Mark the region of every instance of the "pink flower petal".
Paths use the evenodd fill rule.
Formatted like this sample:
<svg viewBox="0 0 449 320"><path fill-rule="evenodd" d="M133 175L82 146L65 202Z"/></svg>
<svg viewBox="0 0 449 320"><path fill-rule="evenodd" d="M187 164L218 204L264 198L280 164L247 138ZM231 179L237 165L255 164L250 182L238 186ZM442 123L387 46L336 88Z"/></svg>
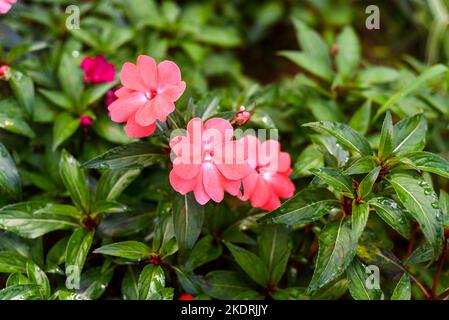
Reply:
<svg viewBox="0 0 449 320"><path fill-rule="evenodd" d="M279 166L278 171L281 172L286 172L290 171L291 162L291 158L289 153L285 152L280 152L279 157Z"/></svg>
<svg viewBox="0 0 449 320"><path fill-rule="evenodd" d="M169 180L172 187L178 192L184 195L194 190L197 183L198 179L195 178L190 180L185 180L181 178L176 174L174 170L171 170L169 176Z"/></svg>
<svg viewBox="0 0 449 320"><path fill-rule="evenodd" d="M259 175L257 181L255 188L255 192L252 193L250 200L253 207L259 207L259 208L265 205L270 199L272 191L271 188L265 181L261 175Z"/></svg>
<svg viewBox="0 0 449 320"><path fill-rule="evenodd" d="M202 121L200 118L196 117L196 118L191 119L187 125L187 129L188 135L191 140L195 138L196 139L200 141L195 141L195 142L200 144L202 143L202 139L203 125Z"/></svg>
<svg viewBox="0 0 449 320"><path fill-rule="evenodd" d="M128 88L136 91L145 92L149 90L151 88L147 88L144 83L140 76L137 66L131 63L127 62L123 66L121 70L121 81L123 85L124 86Z"/></svg>
<svg viewBox="0 0 449 320"><path fill-rule="evenodd" d="M141 126L135 121L134 116L133 114L131 117L129 117L128 121L125 127L125 131L128 137L133 138L139 138L146 137L152 134L156 129L156 125L154 124L145 127Z"/></svg>
<svg viewBox="0 0 449 320"><path fill-rule="evenodd" d="M224 187L225 191L234 196L241 196L241 191L242 181L240 180L230 180L224 179L223 182Z"/></svg>
<svg viewBox="0 0 449 320"><path fill-rule="evenodd" d="M200 172L200 174L198 182L195 187L194 191L194 195L197 202L202 205L206 204L210 199L210 197L206 192L202 182L202 172Z"/></svg>
<svg viewBox="0 0 449 320"><path fill-rule="evenodd" d="M279 207L281 204L281 203L278 196L274 194L272 194L269 200L265 205L260 208L267 211L272 211Z"/></svg>
<svg viewBox="0 0 449 320"><path fill-rule="evenodd" d="M216 202L222 202L224 195L224 191L221 174L219 172L212 163L207 163L202 166L203 173L202 178L203 176L203 182L204 188L206 192L210 197L212 199Z"/></svg>
<svg viewBox="0 0 449 320"><path fill-rule="evenodd" d="M108 107L112 121L120 123L128 120L128 118L144 105L147 100L146 99L144 94L139 92L135 92L123 97L121 97L110 105Z"/></svg>
<svg viewBox="0 0 449 320"><path fill-rule="evenodd" d="M168 87L160 92L167 96L174 102L178 100L182 95L184 92L186 87L186 83L184 81L180 81L178 85Z"/></svg>
<svg viewBox="0 0 449 320"><path fill-rule="evenodd" d="M230 122L224 119L220 118L214 118L207 120L204 125L204 130L215 130L217 131L221 134L222 140L220 141L225 142L231 140L233 136L234 132L233 133L233 128Z"/></svg>
<svg viewBox="0 0 449 320"><path fill-rule="evenodd" d="M295 186L291 180L286 176L282 174L275 174L268 176L270 177L265 180L270 184L277 195L285 199L291 198L293 195L295 190Z"/></svg>
<svg viewBox="0 0 449 320"><path fill-rule="evenodd" d="M136 116L136 120L140 125L145 126L152 124L154 124L157 119L157 115L154 106L153 100L147 100L147 102L137 111Z"/></svg>
<svg viewBox="0 0 449 320"><path fill-rule="evenodd" d="M216 164L217 167L226 179L233 180L237 180L241 179L245 177L252 172L252 168L246 163L240 164L227 164L221 163L223 164Z"/></svg>
<svg viewBox="0 0 449 320"><path fill-rule="evenodd" d="M181 80L181 73L179 68L174 62L165 60L161 62L158 66L158 90L164 90L168 87L174 86L178 85Z"/></svg>
<svg viewBox="0 0 449 320"><path fill-rule="evenodd" d="M247 176L242 180L243 184L243 190L244 192L242 196L241 195L241 200L245 201L249 200L251 196L255 190L255 187L258 180L258 174L255 170Z"/></svg>
<svg viewBox="0 0 449 320"><path fill-rule="evenodd" d="M201 173L201 164L185 164L181 163L173 166L173 169L177 175L181 178L185 180L190 180L197 176Z"/></svg>
<svg viewBox="0 0 449 320"><path fill-rule="evenodd" d="M154 59L148 56L144 55L139 55L137 61L137 68L139 72L140 76L146 87L146 88L153 89L157 88L157 67L156 63Z"/></svg>

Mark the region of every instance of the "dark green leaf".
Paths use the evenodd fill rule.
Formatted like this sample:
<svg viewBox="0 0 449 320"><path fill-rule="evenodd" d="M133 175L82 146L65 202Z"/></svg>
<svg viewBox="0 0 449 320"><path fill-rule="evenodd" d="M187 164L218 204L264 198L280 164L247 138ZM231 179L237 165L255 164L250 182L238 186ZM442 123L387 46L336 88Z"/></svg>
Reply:
<svg viewBox="0 0 449 320"><path fill-rule="evenodd" d="M139 169L132 169L130 170L109 170L103 173L97 185L96 196L96 200L103 200L112 201L118 198L125 188L140 174L141 170Z"/></svg>
<svg viewBox="0 0 449 320"><path fill-rule="evenodd" d="M28 279L33 283L39 285L41 288L40 292L41 292L43 299L47 299L50 297L51 291L50 284L45 272L40 269L39 266L34 263L30 261L31 262L28 262L26 266Z"/></svg>
<svg viewBox="0 0 449 320"><path fill-rule="evenodd" d="M391 299L392 300L410 300L411 298L411 287L410 278L408 274L404 273L398 282L392 294Z"/></svg>
<svg viewBox="0 0 449 320"><path fill-rule="evenodd" d="M330 135L334 137L344 146L351 150L357 152L362 155L372 155L372 150L370 145L368 141L361 135L356 131L347 125L342 123L322 121L304 124L303 126L310 127L319 132L325 133Z"/></svg>
<svg viewBox="0 0 449 320"><path fill-rule="evenodd" d="M345 192L351 195L354 193L354 187L352 179L348 175L343 174L341 170L333 168L321 168L312 171L314 175L318 177L329 185L337 190Z"/></svg>
<svg viewBox="0 0 449 320"><path fill-rule="evenodd" d="M95 250L94 249L94 253L98 253L130 259L142 259L149 256L152 251L148 246L143 243L136 241L124 241L105 245Z"/></svg>
<svg viewBox="0 0 449 320"><path fill-rule="evenodd" d="M86 176L76 159L65 150L63 150L61 154L60 165L60 173L62 180L70 195L75 205L86 213L88 213L90 209L90 193Z"/></svg>
<svg viewBox="0 0 449 320"><path fill-rule="evenodd" d="M370 194L375 183L381 168L379 167L375 167L369 174L364 177L362 181L361 181L357 190L358 197L362 199L364 199Z"/></svg>
<svg viewBox="0 0 449 320"><path fill-rule="evenodd" d="M223 299L228 300L233 299L240 294L240 293L251 289L251 286L245 278L240 274L236 272L232 271L213 271L208 273L206 277L207 286L206 293L214 298L219 299Z"/></svg>
<svg viewBox="0 0 449 320"><path fill-rule="evenodd" d="M40 298L41 286L33 284L26 284L22 285L17 285L11 286L0 291L0 300L21 300L36 299Z"/></svg>
<svg viewBox="0 0 449 320"><path fill-rule="evenodd" d="M17 70L11 70L11 77L9 81L11 87L18 101L20 106L26 111L29 116L32 116L34 108L35 97L35 93L34 84L31 78L23 73Z"/></svg>
<svg viewBox="0 0 449 320"><path fill-rule="evenodd" d="M426 132L427 128L427 124L425 119L421 114L417 114L417 115L404 119L397 123L394 127L394 134L395 146L393 152L397 154L401 154L413 151L419 151L423 149L425 145Z"/></svg>
<svg viewBox="0 0 449 320"><path fill-rule="evenodd" d="M162 154L160 149L146 142L135 142L127 145L116 147L97 157L83 164L83 168L117 169L140 169L161 161Z"/></svg>
<svg viewBox="0 0 449 320"><path fill-rule="evenodd" d="M378 156L380 159L384 159L388 157L392 152L394 148L394 131L391 114L389 111L387 111L383 124L381 131Z"/></svg>
<svg viewBox="0 0 449 320"><path fill-rule="evenodd" d="M263 217L261 221L269 220L270 222L277 223L281 223L289 225L294 225L307 224L316 220L329 213L334 208L339 205L339 201L335 199L332 193L325 189L316 189L306 188L298 193L292 198L283 203L281 206Z"/></svg>
<svg viewBox="0 0 449 320"><path fill-rule="evenodd" d="M53 142L52 149L55 150L65 141L73 135L76 131L80 125L79 119L75 118L69 113L63 112L58 115L55 120L53 130Z"/></svg>
<svg viewBox="0 0 449 320"><path fill-rule="evenodd" d="M414 152L404 155L413 162L420 170L434 173L449 179L449 161L442 157L436 154L428 152L422 151L417 151L419 152Z"/></svg>
<svg viewBox="0 0 449 320"><path fill-rule="evenodd" d="M9 195L12 198L17 200L21 198L21 193L22 191L20 178L16 167L14 162L7 149L1 142L0 144L0 191L2 191Z"/></svg>
<svg viewBox="0 0 449 320"><path fill-rule="evenodd" d="M7 273L12 273L16 272L21 273L26 273L26 266L29 259L28 259L21 255L12 252L2 251L4 252L0 252L0 272Z"/></svg>
<svg viewBox="0 0 449 320"><path fill-rule="evenodd" d="M359 65L361 56L361 50L359 41L356 34L352 28L347 25L343 30L338 36L336 40L338 51L336 57L336 64L339 74L345 77L351 75Z"/></svg>
<svg viewBox="0 0 449 320"><path fill-rule="evenodd" d="M252 279L259 284L264 287L268 285L269 279L268 269L264 262L255 254L247 250L229 243L225 243L228 248L231 252L233 256L236 261L240 266L247 274Z"/></svg>
<svg viewBox="0 0 449 320"><path fill-rule="evenodd" d="M193 271L195 269L200 266L216 259L221 256L222 250L222 246L216 244L212 236L211 235L207 235L197 242L192 251L189 255L188 259L185 264L184 270L187 272Z"/></svg>
<svg viewBox="0 0 449 320"><path fill-rule="evenodd" d="M410 236L410 223L407 218L406 211L397 204L394 200L384 197L377 197L369 200L370 206L374 208L377 214L391 227L404 237L408 239Z"/></svg>
<svg viewBox="0 0 449 320"><path fill-rule="evenodd" d="M349 124L351 127L362 135L366 134L369 128L370 123L371 109L372 102L368 99L354 114L351 118L349 122Z"/></svg>
<svg viewBox="0 0 449 320"><path fill-rule="evenodd" d="M353 239L354 241L358 241L359 238L365 228L366 224L368 220L369 212L369 206L367 202L358 204L354 201L353 200L352 209L352 213L351 217L352 221Z"/></svg>
<svg viewBox="0 0 449 320"><path fill-rule="evenodd" d="M80 228L75 231L71 236L67 244L65 264L67 276L79 276L81 273L92 243L94 235L94 231L90 231Z"/></svg>
<svg viewBox="0 0 449 320"><path fill-rule="evenodd" d="M313 293L341 275L351 262L356 252L356 242L354 241L352 232L347 223L341 221L340 221L327 224L320 235L319 242L319 250L314 272L312 279L307 290L309 294Z"/></svg>
<svg viewBox="0 0 449 320"><path fill-rule="evenodd" d="M204 207L197 203L192 193L183 196L176 194L173 200L173 222L175 235L178 242L178 246L181 251L189 250L193 247L200 234L203 223L204 215Z"/></svg>
<svg viewBox="0 0 449 320"><path fill-rule="evenodd" d="M139 300L163 300L163 291L165 287L165 277L163 269L159 266L155 266L150 264L143 269L139 277L138 284Z"/></svg>
<svg viewBox="0 0 449 320"><path fill-rule="evenodd" d="M367 279L370 274L366 272L366 266L357 259L354 259L347 269L346 272L349 282L349 290L352 297L356 300L378 300L382 299L383 294L381 290L367 286Z"/></svg>
<svg viewBox="0 0 449 320"><path fill-rule="evenodd" d="M434 253L434 258L438 257L442 246L443 234L443 230L441 220L441 211L438 199L431 186L419 176L415 174L396 173L389 176L388 180L394 188L399 199L404 206L409 211L412 216L419 224L425 236L428 243L432 245Z"/></svg>

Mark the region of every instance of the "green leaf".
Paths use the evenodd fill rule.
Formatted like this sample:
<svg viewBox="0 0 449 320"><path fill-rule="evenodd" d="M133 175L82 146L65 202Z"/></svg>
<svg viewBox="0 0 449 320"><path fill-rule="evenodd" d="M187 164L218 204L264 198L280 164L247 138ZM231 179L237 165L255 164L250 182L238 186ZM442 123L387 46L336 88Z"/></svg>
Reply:
<svg viewBox="0 0 449 320"><path fill-rule="evenodd" d="M20 273L11 273L8 278L6 282L6 286L4 287L10 287L15 285L19 285L30 284L30 280L24 275Z"/></svg>
<svg viewBox="0 0 449 320"><path fill-rule="evenodd" d="M304 52L317 60L319 60L331 70L331 61L329 48L317 32L310 28L308 26L298 19L293 19L293 23L295 28L297 40L301 47Z"/></svg>
<svg viewBox="0 0 449 320"><path fill-rule="evenodd" d="M413 92L418 89L428 81L432 79L442 75L447 72L447 67L441 64L430 67L413 80L406 84L383 104L381 108L379 108L376 114L375 119L376 119L383 113L388 110L401 99L407 96Z"/></svg>
<svg viewBox="0 0 449 320"><path fill-rule="evenodd" d="M280 223L290 225L298 225L310 223L329 213L335 207L339 206L339 202L335 198L327 189L317 189L307 188L302 190L290 199L285 202L278 208L262 217L259 221L269 221L275 223Z"/></svg>
<svg viewBox="0 0 449 320"><path fill-rule="evenodd" d="M197 242L192 251L189 255L188 259L185 264L184 271L190 272L199 267L220 257L222 253L222 246L215 243L215 241L211 235L207 235Z"/></svg>
<svg viewBox="0 0 449 320"><path fill-rule="evenodd" d="M33 115L34 106L35 98L35 93L34 84L31 78L23 73L17 70L11 70L11 77L9 81L12 90L18 101L20 106L24 109L29 116Z"/></svg>
<svg viewBox="0 0 449 320"><path fill-rule="evenodd" d="M108 83L101 83L91 87L84 91L81 100L81 110L84 111L85 109L99 100L110 90L115 86L116 86L116 82L110 82Z"/></svg>
<svg viewBox="0 0 449 320"><path fill-rule="evenodd" d="M394 173L387 178L390 183L394 188L399 199L404 206L410 213L410 215L418 222L427 241L433 248L434 254L434 258L438 257L441 249L443 237L443 230L441 220L441 211L438 199L435 193L429 184L419 176L415 174L398 173Z"/></svg>
<svg viewBox="0 0 449 320"><path fill-rule="evenodd" d="M381 131L380 141L379 146L378 157L381 159L386 159L393 152L394 146L394 129L392 121L391 112L387 111L383 124Z"/></svg>
<svg viewBox="0 0 449 320"><path fill-rule="evenodd" d="M410 300L411 298L411 287L410 278L408 274L404 273L398 282L392 294L391 299L392 300Z"/></svg>
<svg viewBox="0 0 449 320"><path fill-rule="evenodd" d="M90 231L80 228L75 231L71 236L67 244L65 264L66 276L78 276L80 275L89 252L93 239L94 235L94 231Z"/></svg>
<svg viewBox="0 0 449 320"><path fill-rule="evenodd" d="M403 208L398 205L394 200L384 197L377 197L369 200L370 206L374 208L379 217L400 234L407 239L410 237L410 223L407 217L406 212Z"/></svg>
<svg viewBox="0 0 449 320"><path fill-rule="evenodd" d="M269 278L268 269L264 262L258 256L251 252L247 250L232 244L228 242L225 243L236 261L242 269L246 272L249 277L259 284L264 287L269 284Z"/></svg>
<svg viewBox="0 0 449 320"><path fill-rule="evenodd" d="M346 175L351 175L367 173L371 171L377 166L377 162L373 156L363 156L365 157L360 157L355 159L353 162L349 163L347 168L342 172Z"/></svg>
<svg viewBox="0 0 449 320"><path fill-rule="evenodd" d="M309 176L312 175L311 169L316 169L324 166L324 159L322 154L319 150L316 145L309 145L302 151L294 165L293 169L296 176L299 177Z"/></svg>
<svg viewBox="0 0 449 320"><path fill-rule="evenodd" d="M413 151L419 151L423 149L425 145L425 141L427 128L427 124L425 119L421 114L417 114L417 115L404 119L397 123L394 127L394 136L395 146L392 153L401 154Z"/></svg>
<svg viewBox="0 0 449 320"><path fill-rule="evenodd" d="M152 145L147 142L136 142L127 145L116 147L93 159L83 164L82 167L86 168L113 169L140 169L159 162L162 158L162 153L158 147Z"/></svg>
<svg viewBox="0 0 449 320"><path fill-rule="evenodd" d="M4 207L0 211L0 228L13 232L23 237L34 239L39 237L49 232L57 230L75 228L80 226L78 219L73 215L78 213L77 211L73 212L72 207L64 205L48 204L37 204L31 202L27 203L21 203Z"/></svg>
<svg viewBox="0 0 449 320"><path fill-rule="evenodd" d="M185 251L191 249L194 245L200 234L203 223L204 215L204 207L197 203L192 193L183 196L176 194L173 200L173 222L174 230L180 251Z"/></svg>
<svg viewBox="0 0 449 320"><path fill-rule="evenodd" d="M83 78L82 71L79 65L74 58L73 58L67 53L63 53L58 70L58 77L61 84L63 90L66 95L70 97L77 107L79 107L79 103L82 96L83 90L83 84L82 80Z"/></svg>
<svg viewBox="0 0 449 320"><path fill-rule="evenodd" d="M368 203L362 203L358 204L354 201L353 200L352 207L352 215L351 215L353 235L353 241L357 242L365 227L368 220L369 212L369 207Z"/></svg>
<svg viewBox="0 0 449 320"><path fill-rule="evenodd" d="M222 47L228 48L237 46L241 44L241 39L239 35L233 28L208 26L204 25L201 29L201 31L195 34L194 37L197 41L212 45L216 45Z"/></svg>
<svg viewBox="0 0 449 320"><path fill-rule="evenodd" d="M268 282L272 285L276 285L282 277L286 269L291 248L289 231L286 227L279 225L265 225L262 231L258 238L258 244L260 257L265 264L267 268L269 278Z"/></svg>
<svg viewBox="0 0 449 320"><path fill-rule="evenodd" d="M75 118L69 113L63 112L58 115L55 120L53 130L53 143L52 148L54 152L61 144L72 136L76 131L80 125L79 119Z"/></svg>
<svg viewBox="0 0 449 320"><path fill-rule="evenodd" d="M0 300L27 300L32 298L35 299L39 298L41 289L41 286L33 284L26 284L22 285L17 285L11 286L0 291Z"/></svg>
<svg viewBox="0 0 449 320"><path fill-rule="evenodd" d="M415 152L409 153L404 156L412 161L417 167L420 170L433 173L449 179L449 161L438 155L433 153L422 151L418 151L420 152Z"/></svg>
<svg viewBox="0 0 449 320"><path fill-rule="evenodd" d="M351 262L356 252L356 243L353 238L352 231L348 226L348 224L342 221L327 224L321 233L319 239L319 249L314 272L312 279L307 290L309 294L312 294L342 274Z"/></svg>
<svg viewBox="0 0 449 320"><path fill-rule="evenodd" d="M7 114L0 113L0 128L1 128L7 131L27 137L31 139L35 138L35 134L34 132L26 122L21 117ZM0 112L2 111L1 109Z"/></svg>
<svg viewBox="0 0 449 320"><path fill-rule="evenodd" d="M360 63L361 55L361 48L358 37L354 31L350 26L346 26L343 30L338 36L336 40L338 51L336 57L336 63L337 69L339 74L345 77L350 76L356 69Z"/></svg>
<svg viewBox="0 0 449 320"><path fill-rule="evenodd" d="M54 244L49 250L46 257L46 263L45 268L46 272L50 272L50 269L56 273L61 273L59 266L60 265L65 262L65 258L66 249L69 238L70 237L66 236Z"/></svg>
<svg viewBox="0 0 449 320"><path fill-rule="evenodd" d="M318 59L314 56L303 52L289 51L282 51L278 54L287 58L296 64L300 67L313 74L325 80L330 81L333 75L332 70L326 61Z"/></svg>
<svg viewBox="0 0 449 320"><path fill-rule="evenodd" d="M65 94L61 92L43 89L39 89L39 93L40 93L48 100L57 106L65 110L69 111L73 110L73 103L69 97Z"/></svg>
<svg viewBox="0 0 449 320"><path fill-rule="evenodd" d="M97 135L109 142L117 144L127 144L132 143L136 139L129 138L126 134L124 130L123 125L113 122L111 120L106 113L104 113L97 116L91 127Z"/></svg>
<svg viewBox="0 0 449 320"><path fill-rule="evenodd" d="M121 290L122 296L124 300L138 300L139 296L138 285L138 275L134 268L128 265L128 269L125 274L122 280L121 286Z"/></svg>
<svg viewBox="0 0 449 320"><path fill-rule="evenodd" d="M90 190L89 190L87 178L84 171L81 169L79 164L76 159L65 150L62 150L61 157L59 167L60 175L64 184L68 191L72 200L77 207L81 209L86 213L89 213L90 207Z"/></svg>
<svg viewBox="0 0 449 320"><path fill-rule="evenodd" d="M124 241L105 245L93 251L93 253L97 253L130 259L136 260L138 259L142 259L149 256L152 252L148 246L143 243L136 241Z"/></svg>
<svg viewBox="0 0 449 320"><path fill-rule="evenodd" d="M96 300L100 298L108 287L109 282L112 278L114 270L114 266L110 267L109 265L110 263L109 261L105 261L102 266L91 268L81 275L81 279L80 288L78 291L80 295L89 299Z"/></svg>
<svg viewBox="0 0 449 320"><path fill-rule="evenodd" d="M12 198L16 200L20 199L22 194L22 190L20 178L16 167L14 162L7 149L1 142L0 145L0 191L2 191Z"/></svg>
<svg viewBox="0 0 449 320"><path fill-rule="evenodd" d="M354 187L352 179L348 175L343 174L341 170L333 168L321 168L312 171L314 175L318 177L332 187L340 191L346 192L350 195L352 195L354 191Z"/></svg>
<svg viewBox="0 0 449 320"><path fill-rule="evenodd" d="M6 251L2 251L1 253L0 251L0 273L15 273L13 272L22 273L26 273L26 266L29 259L21 255L11 252Z"/></svg>
<svg viewBox="0 0 449 320"><path fill-rule="evenodd" d="M399 77L399 72L395 69L387 67L379 66L371 66L358 72L356 78L356 82L358 82L367 85L382 83L391 82L395 80Z"/></svg>
<svg viewBox="0 0 449 320"><path fill-rule="evenodd" d="M141 173L141 169L133 169L129 170L109 170L103 173L97 185L96 196L96 200L103 200L112 201L118 198L127 186L134 181L137 176Z"/></svg>
<svg viewBox="0 0 449 320"><path fill-rule="evenodd" d="M34 263L30 261L31 262L28 262L26 266L28 279L33 283L38 284L41 288L41 292L43 299L47 299L50 297L51 291L50 284L48 279L45 273L39 267L39 266Z"/></svg>
<svg viewBox="0 0 449 320"><path fill-rule="evenodd" d="M150 264L143 269L139 277L138 284L139 300L163 300L163 291L165 287L165 277L163 269L159 266L155 266Z"/></svg>
<svg viewBox="0 0 449 320"><path fill-rule="evenodd" d="M369 98L354 114L351 118L349 122L349 124L351 127L362 135L366 134L369 128L370 123L371 109L372 102Z"/></svg>
<svg viewBox="0 0 449 320"><path fill-rule="evenodd" d="M375 182L376 182L379 173L381 169L381 167L376 167L362 179L357 190L357 194L360 199L365 199L371 192Z"/></svg>
<svg viewBox="0 0 449 320"><path fill-rule="evenodd" d="M96 202L95 202L92 208L91 213L91 217L95 217L99 214L108 213L118 213L123 212L128 210L127 206L121 203L114 201L109 201L101 200Z"/></svg>
<svg viewBox="0 0 449 320"><path fill-rule="evenodd" d="M380 289L372 288L367 288L367 280L369 273L366 272L366 266L357 259L354 259L347 269L346 272L349 281L349 285L348 287L352 297L356 300L381 300L383 295L382 291Z"/></svg>
<svg viewBox="0 0 449 320"><path fill-rule="evenodd" d="M334 137L344 146L362 155L372 155L372 150L370 145L368 141L361 135L356 131L347 125L342 123L323 121L313 122L304 124L303 126L310 127L316 131L328 134Z"/></svg>
<svg viewBox="0 0 449 320"><path fill-rule="evenodd" d="M241 274L237 272L231 271L223 271L219 270L217 271L212 271L206 275L206 283L207 281L206 293L212 297L218 299L230 300L233 299L241 293L247 291L251 289L251 285L245 277Z"/></svg>

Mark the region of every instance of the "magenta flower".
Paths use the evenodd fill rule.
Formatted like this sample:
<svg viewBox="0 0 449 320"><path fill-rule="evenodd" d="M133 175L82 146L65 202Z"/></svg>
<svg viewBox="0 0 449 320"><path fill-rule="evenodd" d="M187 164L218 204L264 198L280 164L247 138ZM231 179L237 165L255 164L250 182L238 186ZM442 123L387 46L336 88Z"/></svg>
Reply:
<svg viewBox="0 0 449 320"><path fill-rule="evenodd" d="M110 82L114 81L115 77L115 69L114 65L110 63L101 55L97 55L96 57L85 57L82 62L81 67L85 73L84 82L97 84L99 83Z"/></svg>
<svg viewBox="0 0 449 320"><path fill-rule="evenodd" d="M113 103L113 102L117 100L117 96L115 95L115 91L119 89L117 88L118 89L110 90L106 93L106 97L104 101L105 106L107 107Z"/></svg>
<svg viewBox="0 0 449 320"><path fill-rule="evenodd" d="M0 14L6 14L16 2L16 0L0 0Z"/></svg>
<svg viewBox="0 0 449 320"><path fill-rule="evenodd" d="M120 123L126 122L125 131L129 137L138 138L151 135L156 130L156 120L165 122L168 115L174 111L175 107L174 102L178 100L185 90L186 85L184 81L181 81L181 72L177 65L171 61L163 61L157 65L154 59L148 56L140 55L137 60L137 65L128 62L123 65L121 72L121 81L124 87L114 92L118 99L108 107L112 121Z"/></svg>
<svg viewBox="0 0 449 320"><path fill-rule="evenodd" d="M262 143L254 136L246 136L237 142L244 145L245 153L245 157L252 169L251 173L243 179L243 186L244 194L239 197L244 201L250 200L253 207L261 208L268 211L272 211L281 205L280 198L288 199L293 196L295 190L295 186L289 178L292 171L291 167L291 159L289 154L281 151L279 142L274 140L268 140Z"/></svg>
<svg viewBox="0 0 449 320"><path fill-rule="evenodd" d="M5 65L1 65L0 68L0 80L4 80L8 81L11 75L9 66Z"/></svg>
<svg viewBox="0 0 449 320"><path fill-rule="evenodd" d="M240 111L236 113L236 115L232 118L231 123L236 125L237 126L242 126L245 124L250 120L251 116L250 112L248 112L244 106L240 106Z"/></svg>
<svg viewBox="0 0 449 320"><path fill-rule="evenodd" d="M218 118L209 119L203 126L201 119L195 118L188 123L186 135L181 135L171 139L170 144L174 156L173 167L169 175L170 183L175 190L183 195L193 191L196 201L203 205L211 199L216 202L221 202L224 197L224 191L235 196L239 195L243 178L251 172L251 168L245 160L243 151L239 152L236 141L232 140L233 134L233 128L229 121Z"/></svg>

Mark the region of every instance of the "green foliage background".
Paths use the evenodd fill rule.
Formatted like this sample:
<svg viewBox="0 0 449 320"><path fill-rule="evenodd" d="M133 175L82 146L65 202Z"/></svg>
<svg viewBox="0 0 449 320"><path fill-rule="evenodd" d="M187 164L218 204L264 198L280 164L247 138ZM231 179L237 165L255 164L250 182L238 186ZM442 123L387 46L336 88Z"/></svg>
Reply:
<svg viewBox="0 0 449 320"><path fill-rule="evenodd" d="M443 0L378 1L381 30L366 30L365 1L170 1L136 0L71 1L57 0L20 1L0 21L0 62L11 67L11 80L0 82L0 270L0 299L175 299L185 292L199 299L446 299L449 280L446 262L447 239L444 234L449 222L449 142L449 79L447 67L449 44L447 33L449 3ZM122 127L109 120L103 101L106 93L120 82L92 86L82 82L81 58L102 53L119 70L124 61L134 62L138 54L147 54L159 60L172 59L180 66L187 88L169 125L183 128L193 116L230 118L245 104L253 115L246 127L280 130L281 147L292 155L297 194L272 213L266 213L229 197L221 204L198 205L191 195L181 197L168 185L169 160L166 155L168 128L162 126L154 136L139 142L126 137ZM81 29L66 29L67 6L76 4L80 7ZM380 288L367 287L368 265L380 269ZM95 120L87 132L78 123L83 114ZM81 273L80 288L73 289L73 267Z"/></svg>

